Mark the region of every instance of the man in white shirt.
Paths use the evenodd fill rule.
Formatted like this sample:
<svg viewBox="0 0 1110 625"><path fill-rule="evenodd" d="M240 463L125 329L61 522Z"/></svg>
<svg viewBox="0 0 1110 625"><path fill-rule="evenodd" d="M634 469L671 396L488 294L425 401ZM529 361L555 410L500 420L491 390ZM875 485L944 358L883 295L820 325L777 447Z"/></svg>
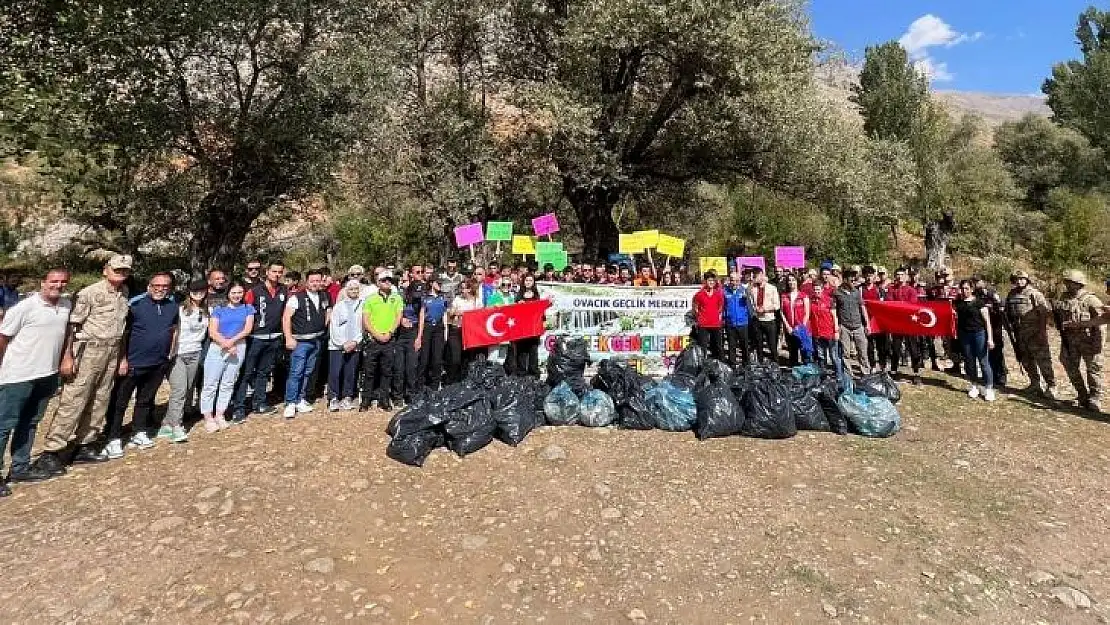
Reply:
<svg viewBox="0 0 1110 625"><path fill-rule="evenodd" d="M67 269L51 269L43 280L40 292L33 294L8 310L0 326L0 463L10 437L12 464L8 482L34 482L43 481L53 476L51 472L31 467L30 454L37 426L59 385L59 375L70 377L75 369L71 349L72 335L69 324L72 302L61 297L70 280ZM0 497L10 495L11 491L5 482L0 482Z"/></svg>

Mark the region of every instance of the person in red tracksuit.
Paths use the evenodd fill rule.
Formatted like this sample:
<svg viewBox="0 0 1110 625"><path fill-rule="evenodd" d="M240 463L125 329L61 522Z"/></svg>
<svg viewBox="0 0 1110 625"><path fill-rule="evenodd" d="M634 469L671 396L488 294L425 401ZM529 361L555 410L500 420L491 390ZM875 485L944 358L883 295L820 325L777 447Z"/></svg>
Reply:
<svg viewBox="0 0 1110 625"><path fill-rule="evenodd" d="M722 290L718 287L716 272L710 271L705 273L703 288L694 295L692 302L692 307L696 322L696 336L698 344L709 350L713 358L720 359L722 355L722 332L725 301Z"/></svg>
<svg viewBox="0 0 1110 625"><path fill-rule="evenodd" d="M874 370L887 372L890 354L890 335L883 333L871 333L868 328L868 350L869 362ZM865 268L865 285L861 289L861 296L864 301L886 301L888 288L882 281L885 270L880 273L879 268L871 268L869 274Z"/></svg>
<svg viewBox="0 0 1110 625"><path fill-rule="evenodd" d="M896 375L901 359L903 349L908 350L913 373L913 383L916 387L922 385L920 374L923 364L920 338L915 336L893 335L891 339L891 372ZM895 275L895 281L892 287L888 290L887 296L888 301L899 301L916 303L920 301L920 295L917 288L909 281L908 272L905 268L899 268Z"/></svg>

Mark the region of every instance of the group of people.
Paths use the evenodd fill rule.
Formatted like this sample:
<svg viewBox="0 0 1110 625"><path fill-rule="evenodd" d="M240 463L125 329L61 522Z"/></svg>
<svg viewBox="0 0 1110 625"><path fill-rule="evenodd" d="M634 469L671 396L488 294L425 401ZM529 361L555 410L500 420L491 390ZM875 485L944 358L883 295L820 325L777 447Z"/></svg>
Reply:
<svg viewBox="0 0 1110 625"><path fill-rule="evenodd" d="M315 399L325 396L328 410L390 410L421 392L463 379L468 364L487 355L487 349L466 349L461 335L464 314L479 309L542 298L538 280L651 287L674 284L676 273L656 275L652 267L577 264L558 275L552 267L488 265L462 269L452 260L441 269L418 263L407 268L354 266L338 277L326 268L297 273L276 262L249 261L239 281L216 269L175 293L175 276L161 271L150 276L143 290L137 287L129 255L114 255L103 267L103 280L66 297L70 274L64 267L45 273L38 291L22 297L7 285L0 298L0 452L11 444L11 470L0 486L0 497L11 493L8 483L39 482L65 473L70 463L100 463L123 457L126 448L148 449L159 439L181 444L189 439L184 423L191 412L211 434L245 421L253 414L277 414L270 392L280 397L286 419L314 410ZM784 346L789 365L815 361L843 373L853 360L861 374L911 367L913 383L919 384L926 354L938 371L940 355L952 361L949 371L968 375L971 396L995 400L995 389L1006 383L1003 337L1009 335L1033 390L1054 398L1055 384L1047 337L1048 322L1055 321L1062 337L1062 361L1083 407L1098 410L1102 396L1101 325L1110 322L1110 311L1086 289L1087 279L1080 271L1066 274L1067 296L1051 304L1022 271L1012 275L1012 291L1003 299L979 278L953 284L946 269L937 272L931 285L906 267L889 274L882 266L846 268L828 263L808 272L777 271L773 277L758 268L741 268L723 279L708 271L690 305L695 340L734 366L778 361ZM867 300L952 301L959 329L957 338L948 341L870 333ZM539 337L506 345L505 368L515 375L539 377ZM41 452L32 463L32 444L51 399L58 401L45 427ZM166 380L170 391L165 418L155 423L155 396ZM130 436L124 441L124 417L134 399Z"/></svg>
<svg viewBox="0 0 1110 625"><path fill-rule="evenodd" d="M1061 361L1077 394L1079 407L1100 412L1103 392L1101 325L1110 322L1110 310L1089 290L1086 274L1072 270L1063 276L1066 292L1061 299L1051 303L1023 270L1011 274L1011 291L1003 298L980 275L954 283L947 268L936 271L931 285L910 268L898 268L892 275L882 266L850 267L845 270L830 262L819 269L805 272L777 271L773 281L758 267L731 272L722 286L714 273L708 273L692 302L696 340L714 355L734 365L747 365L753 356L761 361L777 361L781 346L786 349L790 366L814 361L843 375L850 357L863 375L879 370L897 376L900 367L910 366L913 385L920 385L927 354L935 371L943 370L938 358L950 360L949 373L969 379L969 397L996 401L997 389L1007 385L1007 372L1004 348L1008 336L1017 360L1030 382L1027 390L1053 400L1057 392L1048 337L1048 326L1054 323L1061 335ZM951 339L872 333L866 301L950 301L956 320L956 336Z"/></svg>

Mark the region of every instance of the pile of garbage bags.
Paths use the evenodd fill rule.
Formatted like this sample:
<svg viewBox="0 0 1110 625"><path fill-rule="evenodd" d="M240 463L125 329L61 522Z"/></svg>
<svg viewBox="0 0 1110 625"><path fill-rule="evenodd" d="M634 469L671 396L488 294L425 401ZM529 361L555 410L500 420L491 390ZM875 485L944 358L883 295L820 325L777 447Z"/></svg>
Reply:
<svg viewBox="0 0 1110 625"><path fill-rule="evenodd" d="M419 398L392 418L386 432L392 437L386 455L408 465L421 466L432 450L444 446L462 457L481 449L496 439L514 446L540 425L558 426L615 427L636 430L692 431L699 440L737 435L765 439L791 438L799 431L830 432L841 435L852 433L875 438L893 436L901 428L901 418L894 406L901 398L897 385L885 372L853 380L811 364L784 370L775 365L756 365L736 370L710 357L702 347L692 344L678 356L672 375L656 381L615 360L602 361L589 384L584 373L591 360L583 339L559 339L547 363L547 382L529 378L508 377L500 364L474 362L465 381Z"/></svg>

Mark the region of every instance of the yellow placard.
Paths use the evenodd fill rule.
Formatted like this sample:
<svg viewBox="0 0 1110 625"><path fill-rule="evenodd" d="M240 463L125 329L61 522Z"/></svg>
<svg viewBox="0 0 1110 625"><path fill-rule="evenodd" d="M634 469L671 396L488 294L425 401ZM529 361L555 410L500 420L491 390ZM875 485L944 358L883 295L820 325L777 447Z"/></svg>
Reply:
<svg viewBox="0 0 1110 625"><path fill-rule="evenodd" d="M726 257L700 257L700 271L703 274L711 270L715 272L717 276L724 276L728 274L727 261Z"/></svg>
<svg viewBox="0 0 1110 625"><path fill-rule="evenodd" d="M683 257L685 250L686 240L664 234L658 234L657 239L656 249L658 253L674 257Z"/></svg>
<svg viewBox="0 0 1110 625"><path fill-rule="evenodd" d="M660 230L646 230L644 231L639 231L632 234L639 236L644 249L654 249L657 247L660 236Z"/></svg>
<svg viewBox="0 0 1110 625"><path fill-rule="evenodd" d="M519 235L514 235L512 239L512 254L517 255L536 255L535 242L533 238L529 236Z"/></svg>
<svg viewBox="0 0 1110 625"><path fill-rule="evenodd" d="M629 234L619 234L618 251L622 254L638 254L644 252L644 247L640 233L633 233Z"/></svg>

